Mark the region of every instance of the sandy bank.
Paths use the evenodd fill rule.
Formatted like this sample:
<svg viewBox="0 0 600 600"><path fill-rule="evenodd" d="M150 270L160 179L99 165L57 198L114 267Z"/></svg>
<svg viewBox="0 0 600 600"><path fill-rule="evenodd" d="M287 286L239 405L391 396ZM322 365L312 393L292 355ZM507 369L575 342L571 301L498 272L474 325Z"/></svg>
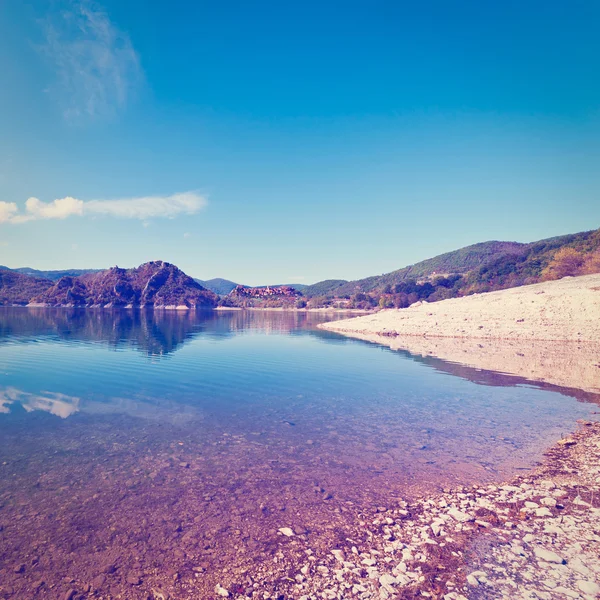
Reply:
<svg viewBox="0 0 600 600"><path fill-rule="evenodd" d="M568 388L575 388L596 394L600 394L600 274L550 282L429 304L424 303L400 310L386 310L373 315L321 324L322 328L425 357L432 357L478 369L500 372L530 380Z"/></svg>
<svg viewBox="0 0 600 600"><path fill-rule="evenodd" d="M600 274L595 274L526 286L432 303L421 302L406 309L384 310L372 315L322 325L324 329L351 334L355 333L399 336L419 336L487 339L573 341L600 342Z"/></svg>

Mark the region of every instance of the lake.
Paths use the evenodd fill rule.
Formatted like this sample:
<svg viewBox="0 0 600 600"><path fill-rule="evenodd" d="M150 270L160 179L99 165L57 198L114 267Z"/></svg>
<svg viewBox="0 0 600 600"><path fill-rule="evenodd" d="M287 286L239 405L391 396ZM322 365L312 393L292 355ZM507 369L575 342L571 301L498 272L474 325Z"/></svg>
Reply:
<svg viewBox="0 0 600 600"><path fill-rule="evenodd" d="M296 312L175 312L1 308L0 317L0 598L60 598L74 589L73 596L113 598L209 598L222 577L238 581L240 594L290 575L277 567L281 551L281 527L293 530L298 544L285 547L290 557L306 555L302 540L310 540L312 553L327 552L337 541L359 533L361 519L372 510L443 487L501 480L537 464L545 448L598 408L572 392L391 350L317 329L318 323L343 316Z"/></svg>

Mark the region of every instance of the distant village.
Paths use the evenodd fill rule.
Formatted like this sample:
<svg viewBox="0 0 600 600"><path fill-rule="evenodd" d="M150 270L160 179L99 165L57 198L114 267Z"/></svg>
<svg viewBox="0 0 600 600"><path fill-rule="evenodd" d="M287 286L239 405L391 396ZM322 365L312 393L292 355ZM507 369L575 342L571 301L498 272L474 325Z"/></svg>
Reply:
<svg viewBox="0 0 600 600"><path fill-rule="evenodd" d="M294 288L289 286L277 286L255 287L250 287L239 285L234 288L230 294L232 296L255 298L271 298L280 297L295 298L301 296L301 293Z"/></svg>

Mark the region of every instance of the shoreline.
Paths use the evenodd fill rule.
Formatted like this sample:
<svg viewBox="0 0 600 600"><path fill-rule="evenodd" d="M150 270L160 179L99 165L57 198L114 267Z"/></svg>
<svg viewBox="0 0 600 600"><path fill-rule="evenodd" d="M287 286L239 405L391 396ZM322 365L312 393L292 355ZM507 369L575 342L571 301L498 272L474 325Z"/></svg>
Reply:
<svg viewBox="0 0 600 600"><path fill-rule="evenodd" d="M565 388L572 388L600 395L600 275L588 275L433 303L419 303L406 309L381 311L376 314L318 324L320 329L388 347L396 351L406 351L418 357L435 358L476 369L491 371Z"/></svg>
<svg viewBox="0 0 600 600"><path fill-rule="evenodd" d="M323 324L321 328L347 335L378 335L384 337L400 337L457 338L477 340L509 340L587 342L600 343L600 275L588 275L577 277L566 277L562 279L430 303L420 302L405 309L387 309L364 317Z"/></svg>
<svg viewBox="0 0 600 600"><path fill-rule="evenodd" d="M447 600L466 600L473 593L482 598L540 598L544 600L569 597L590 600L600 595L600 559L598 555L600 510L600 422L581 421L576 432L560 440L547 451L541 465L504 483L451 489L410 502L399 499L392 508L384 507L364 510L360 524L363 528L363 535L331 549L329 554L318 558L307 552L308 559L292 582L276 588L299 600L318 598L343 598L347 594L359 598L443 598Z"/></svg>
<svg viewBox="0 0 600 600"><path fill-rule="evenodd" d="M329 314L336 314L341 313L366 315L374 313L372 311L361 309L348 309L326 308L304 308L282 307L215 307L214 311L253 311L276 312L310 313Z"/></svg>
<svg viewBox="0 0 600 600"><path fill-rule="evenodd" d="M283 312L305 313L336 314L340 313L366 315L373 314L374 311L359 309L313 308L273 307L269 308L265 307L226 307L222 306L210 307L204 307L170 306L142 306L138 305L134 306L130 305L124 306L103 306L99 305L85 306L63 305L58 306L46 304L37 303L24 305L20 304L1 304L0 308L51 309L103 310L151 311L177 312L196 311L202 312L219 311L250 311Z"/></svg>

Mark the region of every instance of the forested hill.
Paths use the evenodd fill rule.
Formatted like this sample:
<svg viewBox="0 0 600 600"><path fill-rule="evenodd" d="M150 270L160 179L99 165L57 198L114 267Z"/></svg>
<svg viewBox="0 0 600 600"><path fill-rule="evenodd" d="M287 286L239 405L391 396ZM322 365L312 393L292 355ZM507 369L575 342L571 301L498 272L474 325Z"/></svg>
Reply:
<svg viewBox="0 0 600 600"><path fill-rule="evenodd" d="M99 269L78 269L56 270L39 270L27 267L23 267L10 269L8 267L0 266L0 270L7 270L37 278L46 279L53 281L57 281L63 277L77 277L86 274L99 272Z"/></svg>
<svg viewBox="0 0 600 600"><path fill-rule="evenodd" d="M434 257L387 274L338 284L336 280L326 280L304 289L304 295L310 297L329 297L354 299L351 306L367 308L376 304L383 306L405 306L419 300L431 301L534 283L543 279L556 279L564 276L600 272L600 229L526 243L490 241L476 244Z"/></svg>
<svg viewBox="0 0 600 600"><path fill-rule="evenodd" d="M393 286L406 280L428 278L435 275L454 274L462 274L489 262L510 255L521 255L527 245L515 242L488 241L469 246L434 257L380 276L375 276L356 281L349 282L335 291L340 295L351 294L359 290L364 292L377 291L383 291L388 285Z"/></svg>
<svg viewBox="0 0 600 600"><path fill-rule="evenodd" d="M220 278L215 278L208 280L201 280L195 278L194 280L202 286L220 296L223 296L228 294L238 286L238 283L226 279Z"/></svg>

